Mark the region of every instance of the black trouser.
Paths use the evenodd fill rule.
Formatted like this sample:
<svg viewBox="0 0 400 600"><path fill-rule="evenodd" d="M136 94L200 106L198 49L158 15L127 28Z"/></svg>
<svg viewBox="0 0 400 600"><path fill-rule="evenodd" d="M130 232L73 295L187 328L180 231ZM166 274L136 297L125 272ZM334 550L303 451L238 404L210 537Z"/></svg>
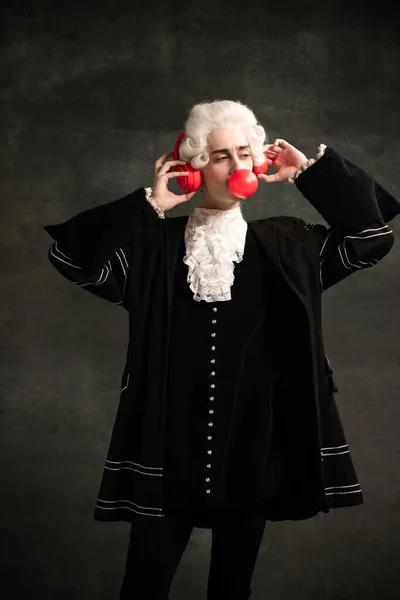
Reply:
<svg viewBox="0 0 400 600"><path fill-rule="evenodd" d="M162 518L149 518L140 523L132 525L129 542L125 573L120 594L120 600L167 600L171 584L191 535L193 526L190 520L166 516ZM251 594L250 585L266 522L266 515L250 512L236 517L220 517L211 528L212 532L212 541L207 600L247 600Z"/></svg>

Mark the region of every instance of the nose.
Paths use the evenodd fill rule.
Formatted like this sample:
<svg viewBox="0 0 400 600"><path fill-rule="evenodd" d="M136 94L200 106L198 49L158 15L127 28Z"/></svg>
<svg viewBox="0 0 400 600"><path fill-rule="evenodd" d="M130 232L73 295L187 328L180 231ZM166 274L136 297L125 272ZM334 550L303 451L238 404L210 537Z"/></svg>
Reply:
<svg viewBox="0 0 400 600"><path fill-rule="evenodd" d="M241 168L239 159L237 156L233 156L231 161L230 170L230 174Z"/></svg>

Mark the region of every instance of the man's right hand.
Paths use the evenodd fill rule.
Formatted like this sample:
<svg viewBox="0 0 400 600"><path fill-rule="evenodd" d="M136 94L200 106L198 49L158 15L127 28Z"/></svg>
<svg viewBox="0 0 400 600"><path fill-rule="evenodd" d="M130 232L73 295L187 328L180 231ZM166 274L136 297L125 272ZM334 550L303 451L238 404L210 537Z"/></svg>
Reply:
<svg viewBox="0 0 400 600"><path fill-rule="evenodd" d="M171 170L173 167L185 165L185 161L179 160L168 160L168 158L174 154L171 152L162 155L155 163L155 177L153 185L152 198L163 211L169 210L177 205L190 200L196 192L187 193L179 195L172 193L168 188L168 184L169 180L175 177L184 176L188 172L179 172Z"/></svg>

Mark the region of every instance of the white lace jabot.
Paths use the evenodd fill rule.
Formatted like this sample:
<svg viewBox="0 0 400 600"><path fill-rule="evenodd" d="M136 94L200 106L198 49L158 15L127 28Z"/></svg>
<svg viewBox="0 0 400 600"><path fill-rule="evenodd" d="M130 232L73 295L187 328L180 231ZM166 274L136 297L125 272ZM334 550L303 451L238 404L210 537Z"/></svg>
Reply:
<svg viewBox="0 0 400 600"><path fill-rule="evenodd" d="M199 301L203 300L207 302L226 301L231 299L231 289L234 279L234 262L239 263L243 258L247 229L247 223L243 217L240 206L229 210L212 209L197 207L189 217L185 231L185 237L186 253L182 261L189 267L187 280L194 295L194 300Z"/></svg>

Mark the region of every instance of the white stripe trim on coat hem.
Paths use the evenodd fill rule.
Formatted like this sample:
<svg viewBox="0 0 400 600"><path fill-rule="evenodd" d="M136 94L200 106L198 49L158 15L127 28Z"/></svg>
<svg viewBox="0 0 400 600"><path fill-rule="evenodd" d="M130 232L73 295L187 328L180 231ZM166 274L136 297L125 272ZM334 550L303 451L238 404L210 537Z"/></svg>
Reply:
<svg viewBox="0 0 400 600"><path fill-rule="evenodd" d="M161 471L164 469L161 467L156 467L146 466L139 463L135 463L135 462L129 460L117 461L112 461L108 459L107 458L106 463L108 463L117 465L120 464L129 463L129 464L145 469L147 469Z"/></svg>
<svg viewBox="0 0 400 600"><path fill-rule="evenodd" d="M150 516L160 517L163 516L163 509L156 507L147 507L141 506L129 500L122 499L118 500L103 500L98 497L96 504L96 508L103 510L130 510L139 514L144 514ZM124 503L128 505L134 505L132 506L100 506L98 503L100 502L106 504L117 504ZM155 515L148 511L157 511Z"/></svg>
<svg viewBox="0 0 400 600"><path fill-rule="evenodd" d="M359 493L360 494L362 493L361 489L358 490L341 492L325 492L326 497L327 496L334 495L343 495Z"/></svg>
<svg viewBox="0 0 400 600"><path fill-rule="evenodd" d="M162 477L162 473L147 473L134 468L129 466L116 467L112 467L106 466L104 468L108 470L115 471L124 470L128 470L139 473L142 475L153 476Z"/></svg>

